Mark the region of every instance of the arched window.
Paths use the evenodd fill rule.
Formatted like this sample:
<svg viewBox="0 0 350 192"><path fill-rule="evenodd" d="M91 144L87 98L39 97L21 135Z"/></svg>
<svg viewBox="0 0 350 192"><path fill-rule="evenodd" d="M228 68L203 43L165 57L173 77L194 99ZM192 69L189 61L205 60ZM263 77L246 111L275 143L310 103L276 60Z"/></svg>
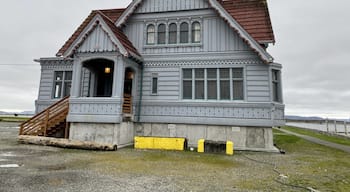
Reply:
<svg viewBox="0 0 350 192"><path fill-rule="evenodd" d="M169 25L169 41L168 39L169 44L176 44L177 42L177 25L174 23L173 23Z"/></svg>
<svg viewBox="0 0 350 192"><path fill-rule="evenodd" d="M151 25L148 25L147 30L147 44L155 44L155 27L152 23Z"/></svg>
<svg viewBox="0 0 350 192"><path fill-rule="evenodd" d="M158 27L158 44L165 44L166 42L166 28L165 24L160 24Z"/></svg>
<svg viewBox="0 0 350 192"><path fill-rule="evenodd" d="M189 41L189 24L185 22L183 22L182 24L181 22L180 29L180 43L188 43Z"/></svg>
<svg viewBox="0 0 350 192"><path fill-rule="evenodd" d="M201 27L199 22L195 22L193 23L192 24L192 43L200 43L201 41Z"/></svg>

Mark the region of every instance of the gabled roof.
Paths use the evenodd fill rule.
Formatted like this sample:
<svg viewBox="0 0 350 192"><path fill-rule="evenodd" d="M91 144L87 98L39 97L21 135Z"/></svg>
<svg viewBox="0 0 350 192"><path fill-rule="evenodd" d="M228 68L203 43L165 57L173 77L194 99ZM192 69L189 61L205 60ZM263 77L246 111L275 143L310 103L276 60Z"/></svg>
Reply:
<svg viewBox="0 0 350 192"><path fill-rule="evenodd" d="M275 39L270 19L269 12L266 0L218 0L225 10L245 29L257 42L262 43L274 43Z"/></svg>
<svg viewBox="0 0 350 192"><path fill-rule="evenodd" d="M269 14L266 0L208 0L210 6L215 9L218 13L239 35L261 58L261 59L267 63L271 63L273 61L273 57L261 46L261 44L270 43L274 43L275 41L273 33ZM115 23L117 27L121 27L128 19L137 8L144 0L133 0L127 8L117 20Z"/></svg>
<svg viewBox="0 0 350 192"><path fill-rule="evenodd" d="M141 57L141 56L137 50L129 40L127 37L120 28L117 28L114 24L114 23L124 11L126 9L111 9L107 10L95 10L91 12L91 13L78 28L69 39L58 52L55 56L63 56L68 49L76 42L81 34L84 30L95 17L97 15L99 15L108 26L110 30L111 30L113 34L118 40L123 47L127 52L127 54L132 56Z"/></svg>
<svg viewBox="0 0 350 192"><path fill-rule="evenodd" d="M269 63L273 61L272 55L271 57L261 45L267 43L274 43L275 41L266 0L208 0L210 6L215 9L218 13L239 35L265 62ZM116 38L117 38L130 55L134 55L142 57L121 29L123 25L143 1L144 0L133 0L129 6L125 9L119 9L97 10L93 11L83 23L79 27L59 51L56 55L61 56L69 49L96 15L100 15L111 30Z"/></svg>

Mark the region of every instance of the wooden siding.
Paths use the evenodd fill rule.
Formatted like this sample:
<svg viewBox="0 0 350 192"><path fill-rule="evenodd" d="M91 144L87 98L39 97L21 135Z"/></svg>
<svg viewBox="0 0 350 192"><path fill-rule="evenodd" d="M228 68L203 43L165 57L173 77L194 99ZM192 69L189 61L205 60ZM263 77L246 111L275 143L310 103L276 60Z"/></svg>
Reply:
<svg viewBox="0 0 350 192"><path fill-rule="evenodd" d="M157 18L157 14L154 14L154 18L152 18L148 15L139 15L136 17L132 17L127 26L124 30L129 39L142 55L149 54L160 54L183 53L194 53L213 52L252 51L251 49L226 22L213 11L209 9L204 12L206 15L201 15L204 11L198 11L200 12L193 11L191 15L181 16L189 13L183 12L172 13L173 17L165 18ZM148 23L156 23L153 21L157 20L157 23L170 23L175 21L181 23L182 18L185 20L190 17L195 19L191 21L197 20L202 17L201 21L202 33L202 39L200 44L191 44L191 43L184 45L175 44L169 45L147 45L145 40L146 36L145 29Z"/></svg>
<svg viewBox="0 0 350 192"><path fill-rule="evenodd" d="M161 12L172 11L199 9L208 8L209 6L207 0L144 0L142 4L135 12L138 13Z"/></svg>
<svg viewBox="0 0 350 192"><path fill-rule="evenodd" d="M180 69L171 67L165 68L153 68L147 67L144 69L143 88L143 100L147 101L148 100L178 100L180 97L180 83L179 85L180 77ZM156 72L158 79L158 94L154 95L152 95L151 90L151 86L152 74Z"/></svg>
<svg viewBox="0 0 350 192"><path fill-rule="evenodd" d="M262 65L247 65L246 68L246 91L247 97L246 97L248 102L269 102L270 100L270 93L269 66L264 64L260 64Z"/></svg>
<svg viewBox="0 0 350 192"><path fill-rule="evenodd" d="M38 100L50 100L52 99L54 79L54 72L57 71L72 71L72 65L73 65L72 61L55 61L49 60L51 61L43 61L41 64L41 74L39 92Z"/></svg>
<svg viewBox="0 0 350 192"><path fill-rule="evenodd" d="M88 36L84 41L82 45L78 48L77 52L108 52L117 51L117 49L116 47L111 40L108 34L104 31L100 25L98 25Z"/></svg>

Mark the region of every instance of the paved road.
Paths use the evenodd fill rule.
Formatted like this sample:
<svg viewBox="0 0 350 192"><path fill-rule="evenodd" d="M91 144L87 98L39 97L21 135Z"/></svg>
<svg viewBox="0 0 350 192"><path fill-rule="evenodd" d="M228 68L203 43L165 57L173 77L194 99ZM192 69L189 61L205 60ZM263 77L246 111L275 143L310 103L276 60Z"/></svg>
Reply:
<svg viewBox="0 0 350 192"><path fill-rule="evenodd" d="M282 129L276 129L278 130L284 132L288 134L294 135L298 137L302 138L311 142L326 146L337 149L350 153L350 146L343 145L330 142L326 141L313 137L299 134L289 131Z"/></svg>

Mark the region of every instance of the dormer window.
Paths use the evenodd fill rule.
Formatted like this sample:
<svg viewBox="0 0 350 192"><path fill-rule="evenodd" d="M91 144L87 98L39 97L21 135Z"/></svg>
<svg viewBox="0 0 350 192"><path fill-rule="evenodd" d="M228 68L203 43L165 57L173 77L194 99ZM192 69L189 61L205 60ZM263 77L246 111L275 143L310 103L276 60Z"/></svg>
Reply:
<svg viewBox="0 0 350 192"><path fill-rule="evenodd" d="M182 24L181 22L180 29L180 43L188 43L189 41L189 24L187 22L183 22Z"/></svg>
<svg viewBox="0 0 350 192"><path fill-rule="evenodd" d="M192 24L192 43L200 43L201 41L201 26L199 22L195 22L193 23Z"/></svg>
<svg viewBox="0 0 350 192"><path fill-rule="evenodd" d="M151 45L154 44L155 44L155 27L152 23L151 25L148 25L147 30L147 44Z"/></svg>
<svg viewBox="0 0 350 192"><path fill-rule="evenodd" d="M164 24L160 24L158 27L158 44L165 44L166 42L166 25Z"/></svg>

